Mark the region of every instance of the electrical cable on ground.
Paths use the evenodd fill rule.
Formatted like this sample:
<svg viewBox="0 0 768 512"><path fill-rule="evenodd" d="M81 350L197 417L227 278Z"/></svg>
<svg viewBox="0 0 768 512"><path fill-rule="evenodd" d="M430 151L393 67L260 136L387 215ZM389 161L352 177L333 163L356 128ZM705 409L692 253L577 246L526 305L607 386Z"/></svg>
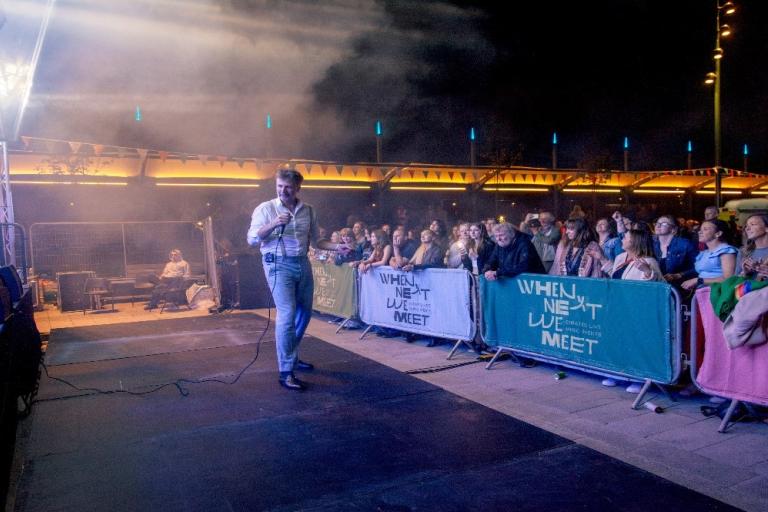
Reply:
<svg viewBox="0 0 768 512"><path fill-rule="evenodd" d="M483 354L485 355L480 355L476 358L472 360L448 364L409 370L405 371L404 373L413 375L414 374L435 373L482 362L488 362L493 356L490 354ZM501 359L501 357L496 359L497 361Z"/></svg>
<svg viewBox="0 0 768 512"><path fill-rule="evenodd" d="M276 257L273 261L274 278L272 287L270 291L270 297L272 304L268 309L268 316L266 325L256 343L256 351L254 356L236 375L233 379L229 381L218 378L210 378L194 379L180 378L170 382L154 385L151 389L144 391L132 391L124 389L116 389L106 390L98 388L82 388L62 378L53 376L49 373L47 365L41 360L41 365L47 378L61 383L77 391L86 392L88 394L64 396L40 399L35 399L32 403L52 401L96 394L110 395L115 394L123 394L135 396L144 396L168 387L175 387L182 396L189 396L189 390L183 385L202 384L210 382L231 385L236 384L242 376L258 359L262 342L264 337L268 331L271 323L271 311L275 306L273 295L277 279L277 261ZM278 247L281 242L285 254L285 247L281 234L278 239Z"/></svg>

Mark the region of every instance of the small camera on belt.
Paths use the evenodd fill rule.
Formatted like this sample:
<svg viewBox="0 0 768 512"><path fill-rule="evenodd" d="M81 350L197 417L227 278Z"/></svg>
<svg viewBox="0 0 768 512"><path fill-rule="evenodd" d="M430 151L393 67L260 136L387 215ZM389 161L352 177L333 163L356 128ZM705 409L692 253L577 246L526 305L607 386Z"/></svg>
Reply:
<svg viewBox="0 0 768 512"><path fill-rule="evenodd" d="M264 258L264 261L267 263L274 263L275 261L275 257L274 253L267 253Z"/></svg>

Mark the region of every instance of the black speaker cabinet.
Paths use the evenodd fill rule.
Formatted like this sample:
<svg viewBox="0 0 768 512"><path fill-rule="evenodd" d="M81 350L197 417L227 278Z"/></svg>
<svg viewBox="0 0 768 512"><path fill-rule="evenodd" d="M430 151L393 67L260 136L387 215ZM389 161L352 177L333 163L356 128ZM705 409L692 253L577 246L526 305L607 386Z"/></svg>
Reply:
<svg viewBox="0 0 768 512"><path fill-rule="evenodd" d="M237 256L237 277L236 286L237 300L240 309L245 309L266 308L271 306L271 294L263 270L261 255L259 254L242 254Z"/></svg>
<svg viewBox="0 0 768 512"><path fill-rule="evenodd" d="M57 273L58 291L58 307L61 312L80 311L86 306L86 298L84 294L85 280L91 277L95 277L94 271L85 271L83 272L71 272Z"/></svg>

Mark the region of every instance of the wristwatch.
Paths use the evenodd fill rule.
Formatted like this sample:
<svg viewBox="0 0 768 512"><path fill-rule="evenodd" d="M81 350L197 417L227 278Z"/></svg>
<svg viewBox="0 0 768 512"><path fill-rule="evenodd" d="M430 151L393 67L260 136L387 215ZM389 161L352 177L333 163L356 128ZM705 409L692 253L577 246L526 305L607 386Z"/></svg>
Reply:
<svg viewBox="0 0 768 512"><path fill-rule="evenodd" d="M703 286L704 285L704 281L703 278L699 277L698 277L696 281L697 285L697 287Z"/></svg>

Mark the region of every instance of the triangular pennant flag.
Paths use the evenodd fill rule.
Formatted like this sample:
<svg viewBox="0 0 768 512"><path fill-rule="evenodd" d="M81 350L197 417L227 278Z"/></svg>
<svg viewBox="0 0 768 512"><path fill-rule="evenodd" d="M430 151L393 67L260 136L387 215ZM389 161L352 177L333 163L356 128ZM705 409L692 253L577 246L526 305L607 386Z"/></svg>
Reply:
<svg viewBox="0 0 768 512"><path fill-rule="evenodd" d="M77 142L70 142L68 143L73 153L78 153L79 150L81 146L81 143Z"/></svg>
<svg viewBox="0 0 768 512"><path fill-rule="evenodd" d="M264 162L258 159L253 159L253 161L257 171L260 171L262 167L263 163Z"/></svg>
<svg viewBox="0 0 768 512"><path fill-rule="evenodd" d="M359 170L357 167L353 167L352 170L353 176L357 177Z"/></svg>
<svg viewBox="0 0 768 512"><path fill-rule="evenodd" d="M373 175L373 171L375 170L371 167L369 167L366 169L368 177L371 178Z"/></svg>
<svg viewBox="0 0 768 512"><path fill-rule="evenodd" d="M28 148L30 142L30 138L26 136L22 136L20 137L25 148L25 149Z"/></svg>
<svg viewBox="0 0 768 512"><path fill-rule="evenodd" d="M199 157L198 158L203 165L206 165L209 158L209 155L201 154L197 156Z"/></svg>
<svg viewBox="0 0 768 512"><path fill-rule="evenodd" d="M415 171L411 170L408 171L412 179L415 175Z"/></svg>
<svg viewBox="0 0 768 512"><path fill-rule="evenodd" d="M452 181L453 181L453 180L455 173L456 172L448 172L449 180Z"/></svg>
<svg viewBox="0 0 768 512"><path fill-rule="evenodd" d="M708 169L706 170L707 176L711 176L712 170L710 169Z"/></svg>
<svg viewBox="0 0 768 512"><path fill-rule="evenodd" d="M169 153L167 152L169 151L159 151L158 153L162 163L165 163Z"/></svg>
<svg viewBox="0 0 768 512"><path fill-rule="evenodd" d="M400 178L402 175L403 168L397 168L395 173L398 178Z"/></svg>
<svg viewBox="0 0 768 512"><path fill-rule="evenodd" d="M313 166L312 164L308 163L306 164L305 165L305 169L307 175L311 174Z"/></svg>
<svg viewBox="0 0 768 512"><path fill-rule="evenodd" d="M243 168L245 161L245 159L241 158L234 158L232 159L236 162L239 167L239 168Z"/></svg>
<svg viewBox="0 0 768 512"><path fill-rule="evenodd" d="M325 175L327 171L327 164L321 164L320 167L323 174Z"/></svg>
<svg viewBox="0 0 768 512"><path fill-rule="evenodd" d="M525 174L521 174L523 182L527 181L527 176L529 175Z"/></svg>
<svg viewBox="0 0 768 512"><path fill-rule="evenodd" d="M734 177L735 175L734 170L730 170L730 177Z"/></svg>
<svg viewBox="0 0 768 512"><path fill-rule="evenodd" d="M186 164L188 157L188 155L186 154L180 154L179 157L183 164Z"/></svg>
<svg viewBox="0 0 768 512"><path fill-rule="evenodd" d="M98 144L94 144L93 147L94 154L97 156L99 156L103 153L104 149L104 145Z"/></svg>
<svg viewBox="0 0 768 512"><path fill-rule="evenodd" d="M148 152L148 150L146 149L136 149L137 152L142 160L146 159Z"/></svg>
<svg viewBox="0 0 768 512"><path fill-rule="evenodd" d="M228 157L226 156L220 155L216 157L220 164L220 168L221 166L222 168L228 159Z"/></svg>
<svg viewBox="0 0 768 512"><path fill-rule="evenodd" d="M343 171L343 166L341 165L337 165L336 167L337 173L340 177L342 175ZM356 168L358 167L352 167L353 174L354 173L356 173L358 169Z"/></svg>
<svg viewBox="0 0 768 512"><path fill-rule="evenodd" d="M462 182L465 182L466 180L467 173L466 172L462 172L460 173Z"/></svg>
<svg viewBox="0 0 768 512"><path fill-rule="evenodd" d="M428 179L429 175L429 171L425 170L422 171L422 175L423 175L425 179Z"/></svg>
<svg viewBox="0 0 768 512"><path fill-rule="evenodd" d="M537 179L537 175L533 174L532 177L534 183L536 183Z"/></svg>

